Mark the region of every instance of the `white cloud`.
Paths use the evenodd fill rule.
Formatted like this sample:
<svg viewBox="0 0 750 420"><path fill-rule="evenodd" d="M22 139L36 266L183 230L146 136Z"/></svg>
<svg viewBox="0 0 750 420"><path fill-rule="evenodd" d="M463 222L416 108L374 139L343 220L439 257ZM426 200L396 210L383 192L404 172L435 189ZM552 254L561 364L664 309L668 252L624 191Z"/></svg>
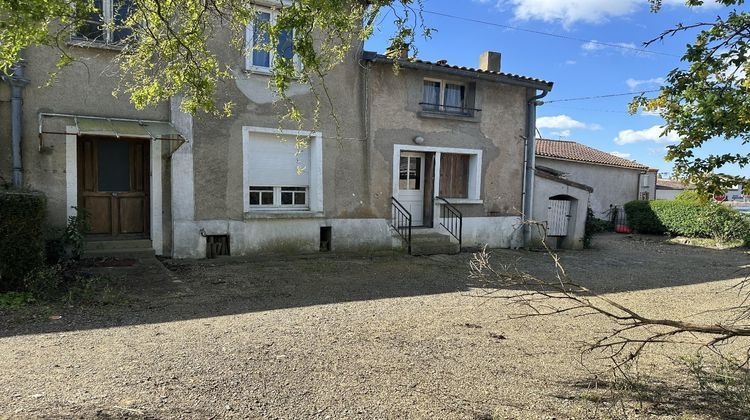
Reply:
<svg viewBox="0 0 750 420"><path fill-rule="evenodd" d="M576 22L593 23L601 23L610 19L629 15L639 10L645 10L650 6L648 0L497 0L495 3L497 8L502 9L508 7L512 8L516 19L524 20L538 20L548 22L560 22L565 27L569 27ZM672 7L685 6L685 0L663 0L664 4ZM716 0L707 0L702 8L713 8L717 6ZM489 3L489 0L474 0L480 3Z"/></svg>
<svg viewBox="0 0 750 420"><path fill-rule="evenodd" d="M580 129L597 130L601 129L601 126L597 124L588 124L574 119L567 115L562 114L562 115L542 117L537 118L537 128L546 128L562 130L568 130L567 134L569 135L571 129Z"/></svg>
<svg viewBox="0 0 750 420"><path fill-rule="evenodd" d="M660 86L665 83L665 79L662 77L656 77L658 78L644 79L638 79L628 78L625 82L631 90L636 90L640 86L653 86L655 85Z"/></svg>
<svg viewBox="0 0 750 420"><path fill-rule="evenodd" d="M567 65L573 65L577 64L577 61L575 60L566 60L565 63Z"/></svg>
<svg viewBox="0 0 750 420"><path fill-rule="evenodd" d="M605 49L620 47L628 49L636 49L637 47L634 43L630 42L613 42L601 43L596 40L592 40L582 44L581 47L584 51L591 52L597 51Z"/></svg>
<svg viewBox="0 0 750 420"><path fill-rule="evenodd" d="M628 158L632 155L629 153L620 152L616 151L613 151L608 153L614 156L627 159Z"/></svg>
<svg viewBox="0 0 750 420"><path fill-rule="evenodd" d="M571 130L567 129L566 129L564 130L563 130L551 132L551 135L561 138L569 138L571 134Z"/></svg>
<svg viewBox="0 0 750 420"><path fill-rule="evenodd" d="M621 0L613 1L591 0L508 0L504 3L513 6L515 18L523 20L539 20L547 22L560 22L567 27L577 22L600 23L610 18L628 15L635 11L643 4L643 0Z"/></svg>
<svg viewBox="0 0 750 420"><path fill-rule="evenodd" d="M670 132L663 136L662 137L663 129L660 125L656 125L649 128L641 130L633 130L631 129L620 131L618 135L614 140L614 143L621 145L639 142L648 141L659 143L676 143L680 140L676 133Z"/></svg>

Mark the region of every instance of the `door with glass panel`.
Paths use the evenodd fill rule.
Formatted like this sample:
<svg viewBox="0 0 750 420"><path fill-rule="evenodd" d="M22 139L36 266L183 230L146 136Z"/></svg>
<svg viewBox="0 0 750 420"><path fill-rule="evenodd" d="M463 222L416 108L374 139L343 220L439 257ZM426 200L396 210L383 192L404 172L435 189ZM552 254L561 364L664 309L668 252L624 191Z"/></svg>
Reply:
<svg viewBox="0 0 750 420"><path fill-rule="evenodd" d="M87 136L78 138L78 206L88 212L91 235L102 237L140 237L147 238L149 234L149 180L150 144L146 140Z"/></svg>
<svg viewBox="0 0 750 420"><path fill-rule="evenodd" d="M424 176L425 154L416 152L401 152L400 157L398 191L397 198L406 209L411 213L413 226L423 226L424 200Z"/></svg>

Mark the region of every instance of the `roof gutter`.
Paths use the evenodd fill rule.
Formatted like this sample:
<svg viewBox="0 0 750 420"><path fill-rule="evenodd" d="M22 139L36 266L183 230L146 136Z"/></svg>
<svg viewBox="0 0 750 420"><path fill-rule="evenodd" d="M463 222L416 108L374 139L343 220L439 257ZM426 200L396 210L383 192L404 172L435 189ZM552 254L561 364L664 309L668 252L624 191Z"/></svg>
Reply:
<svg viewBox="0 0 750 420"><path fill-rule="evenodd" d="M525 148L525 165L523 181L523 203L522 216L524 222L532 221L534 185L534 174L536 150L535 144L536 134L536 107L544 104L538 100L545 97L549 92L549 90L544 90L540 94L530 97L527 102L527 112ZM523 223L524 246L530 247L532 240L532 231L529 223Z"/></svg>

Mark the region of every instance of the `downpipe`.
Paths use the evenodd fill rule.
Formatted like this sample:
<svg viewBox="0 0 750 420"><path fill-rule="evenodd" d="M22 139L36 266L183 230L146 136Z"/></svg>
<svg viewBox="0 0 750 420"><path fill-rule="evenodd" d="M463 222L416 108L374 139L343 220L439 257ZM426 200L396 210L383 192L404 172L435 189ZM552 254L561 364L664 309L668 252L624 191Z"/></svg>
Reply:
<svg viewBox="0 0 750 420"><path fill-rule="evenodd" d="M29 82L25 77L25 68L26 64L24 60L20 59L13 68L13 74L8 79L11 86L11 145L12 163L11 182L14 188L21 188L23 184L22 134L23 89Z"/></svg>
<svg viewBox="0 0 750 420"><path fill-rule="evenodd" d="M550 92L545 90L542 93L530 98L527 103L527 121L525 145L525 167L523 181L523 205L522 216L524 222L528 222L532 218L534 185L535 157L536 121L536 107L544 104L538 100L545 97ZM527 248L531 246L532 233L531 226L527 223L524 223L523 227L524 244Z"/></svg>

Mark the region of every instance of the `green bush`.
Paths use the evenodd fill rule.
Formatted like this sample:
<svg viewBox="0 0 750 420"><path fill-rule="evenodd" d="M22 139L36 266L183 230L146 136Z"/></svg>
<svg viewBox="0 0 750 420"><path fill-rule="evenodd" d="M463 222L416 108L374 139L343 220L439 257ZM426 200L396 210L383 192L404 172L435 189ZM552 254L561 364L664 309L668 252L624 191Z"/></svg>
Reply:
<svg viewBox="0 0 750 420"><path fill-rule="evenodd" d="M64 280L63 267L59 265L48 266L44 265L39 267L27 274L24 280L24 284L25 288L35 299L43 301L51 301L60 297L63 291Z"/></svg>
<svg viewBox="0 0 750 420"><path fill-rule="evenodd" d="M692 237L712 238L722 242L727 242L737 240L750 241L750 222L739 212L731 208L715 203L702 203L697 201L683 200L657 200L653 201L634 201L624 204L629 226L639 233L658 234L669 234Z"/></svg>
<svg viewBox="0 0 750 420"><path fill-rule="evenodd" d="M607 231L613 229L613 224L609 221L596 218L593 210L589 207L587 210L587 216L585 225L585 229L583 242L584 248L591 248L593 235L599 233Z"/></svg>
<svg viewBox="0 0 750 420"><path fill-rule="evenodd" d="M42 194L38 193L15 191L0 191L0 291L23 290L23 280L27 274L44 264L45 258L45 249L44 230L46 210L46 199Z"/></svg>

